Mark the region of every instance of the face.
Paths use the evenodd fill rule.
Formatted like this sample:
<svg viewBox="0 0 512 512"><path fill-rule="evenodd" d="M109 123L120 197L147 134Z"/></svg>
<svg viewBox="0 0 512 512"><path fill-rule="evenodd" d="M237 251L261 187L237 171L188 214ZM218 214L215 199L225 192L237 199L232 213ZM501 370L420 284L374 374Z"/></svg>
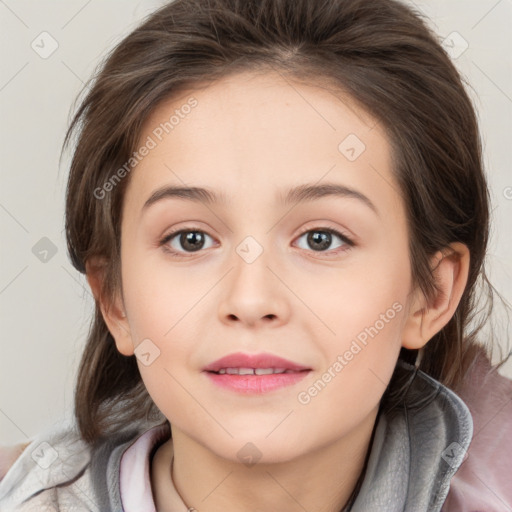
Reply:
<svg viewBox="0 0 512 512"><path fill-rule="evenodd" d="M124 201L121 239L122 283L127 335L115 338L119 350L128 356L135 353L147 391L175 429L220 456L236 461L241 447L250 442L257 447L264 462L289 460L354 435L362 425L373 422L382 395L394 369L401 345L411 283L406 216L392 171L389 141L379 123L344 96L321 88L283 80L279 75L242 73L160 104L145 123L139 143L138 161L131 174ZM309 369L302 374L265 380L285 382L285 386L260 392L243 392L219 385L222 376L213 377L203 368L231 353L275 355ZM169 186L206 188L211 195L159 193L154 193ZM259 378L253 375L228 377L231 382Z"/></svg>

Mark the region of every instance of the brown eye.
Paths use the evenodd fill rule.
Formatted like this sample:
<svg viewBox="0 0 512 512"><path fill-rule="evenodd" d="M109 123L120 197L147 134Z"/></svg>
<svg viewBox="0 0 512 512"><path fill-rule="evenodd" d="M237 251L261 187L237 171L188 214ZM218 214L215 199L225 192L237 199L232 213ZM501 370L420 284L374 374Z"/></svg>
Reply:
<svg viewBox="0 0 512 512"><path fill-rule="evenodd" d="M187 251L195 251L199 250L203 247L204 243L204 234L199 232L182 232L179 236L179 242L183 248Z"/></svg>
<svg viewBox="0 0 512 512"><path fill-rule="evenodd" d="M159 243L172 253L190 253L199 251L205 248L205 242L206 238L212 238L204 232L199 230L181 230L169 234Z"/></svg>
<svg viewBox="0 0 512 512"><path fill-rule="evenodd" d="M345 250L355 244L346 236L331 228L317 228L315 229L310 229L302 233L299 239L303 238L306 234L306 243L307 247L300 247L306 249L310 249L316 252L326 252L337 249ZM331 246L337 237L342 242L331 248Z"/></svg>

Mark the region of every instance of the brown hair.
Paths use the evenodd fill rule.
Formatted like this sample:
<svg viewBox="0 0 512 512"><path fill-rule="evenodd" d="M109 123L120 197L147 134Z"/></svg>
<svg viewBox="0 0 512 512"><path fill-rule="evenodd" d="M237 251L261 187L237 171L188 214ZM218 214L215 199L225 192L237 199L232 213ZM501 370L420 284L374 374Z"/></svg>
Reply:
<svg viewBox="0 0 512 512"><path fill-rule="evenodd" d="M85 273L85 263L93 257L105 258L107 272L102 294L110 300L121 290L120 269L120 231L122 202L129 175L100 200L92 192L103 185L129 159L136 147L143 122L161 101L189 89L244 70L277 70L284 76L311 84L327 84L351 97L384 125L391 143L395 175L407 210L413 283L429 298L436 291L428 258L454 241L466 244L471 253L468 283L455 314L445 327L428 342L421 357L420 369L456 390L477 354L477 335L491 311L493 287L486 278L484 262L489 231L489 194L482 166L481 143L474 109L455 67L419 13L395 0L174 0L151 15L119 44L101 65L66 134L63 150L77 131L66 196L66 234L70 259L77 270ZM91 443L126 424L151 419L165 420L146 391L134 357L121 356L97 306L80 365L75 392L75 416L83 439ZM477 322L477 278L488 286L487 314ZM402 349L401 357L414 361L416 354Z"/></svg>

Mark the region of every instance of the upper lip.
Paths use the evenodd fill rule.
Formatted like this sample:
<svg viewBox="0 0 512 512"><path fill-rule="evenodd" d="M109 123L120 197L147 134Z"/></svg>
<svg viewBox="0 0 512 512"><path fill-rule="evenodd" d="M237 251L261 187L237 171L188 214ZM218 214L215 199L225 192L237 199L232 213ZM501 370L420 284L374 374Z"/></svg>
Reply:
<svg viewBox="0 0 512 512"><path fill-rule="evenodd" d="M283 368L287 370L301 371L312 369L269 353L253 354L233 353L219 359L211 363L204 368L203 371L217 372L223 368Z"/></svg>

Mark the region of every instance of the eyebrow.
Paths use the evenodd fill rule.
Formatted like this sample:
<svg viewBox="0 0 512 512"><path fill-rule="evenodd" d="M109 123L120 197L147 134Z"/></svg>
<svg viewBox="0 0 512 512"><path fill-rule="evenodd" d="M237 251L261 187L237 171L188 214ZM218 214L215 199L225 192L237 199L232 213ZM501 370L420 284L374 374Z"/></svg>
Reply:
<svg viewBox="0 0 512 512"><path fill-rule="evenodd" d="M357 199L367 206L379 217L379 211L374 204L367 196L356 190L340 184L332 183L325 183L320 185L312 184L305 184L297 186L289 190L285 196L279 195L282 204L286 205L295 204L302 201L310 201L332 196L352 198ZM201 203L212 204L221 203L225 204L228 202L224 193L219 194L210 189L201 187L175 186L169 185L155 190L143 205L142 212L146 210L152 205L162 200L174 198L183 199Z"/></svg>

